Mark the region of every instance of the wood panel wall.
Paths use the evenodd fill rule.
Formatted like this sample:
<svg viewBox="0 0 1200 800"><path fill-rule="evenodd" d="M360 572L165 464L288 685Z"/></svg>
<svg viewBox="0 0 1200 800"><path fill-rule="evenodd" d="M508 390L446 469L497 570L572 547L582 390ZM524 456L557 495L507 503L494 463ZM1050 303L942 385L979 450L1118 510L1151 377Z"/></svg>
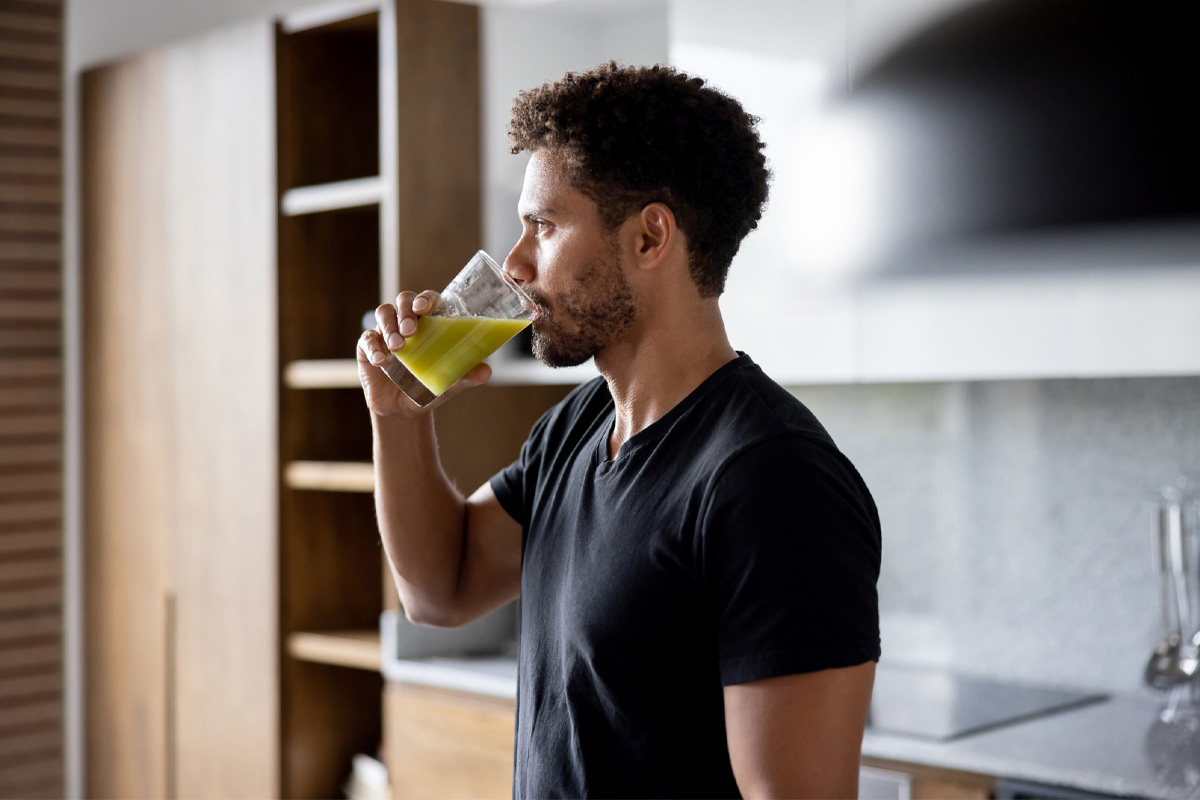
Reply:
<svg viewBox="0 0 1200 800"><path fill-rule="evenodd" d="M82 85L83 176L85 660L87 719L87 797L278 797L280 781L277 550L277 384L275 328L274 31L265 21L221 31L86 73Z"/></svg>
<svg viewBox="0 0 1200 800"><path fill-rule="evenodd" d="M64 796L62 630L62 258L61 241L62 191L61 152L62 0L3 0L0 4L0 798Z"/></svg>

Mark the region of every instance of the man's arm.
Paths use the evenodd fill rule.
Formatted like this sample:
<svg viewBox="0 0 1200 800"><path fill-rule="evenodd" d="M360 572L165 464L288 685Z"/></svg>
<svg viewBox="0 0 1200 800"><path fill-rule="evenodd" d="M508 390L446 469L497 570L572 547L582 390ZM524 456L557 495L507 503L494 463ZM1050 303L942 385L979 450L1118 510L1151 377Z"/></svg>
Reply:
<svg viewBox="0 0 1200 800"><path fill-rule="evenodd" d="M747 798L853 798L857 797L859 761L874 679L875 662L871 661L855 666L773 678L726 686L724 692L727 740L734 773L740 792Z"/></svg>
<svg viewBox="0 0 1200 800"><path fill-rule="evenodd" d="M398 297L396 306L384 305L377 310L378 329L364 333L358 347L359 372L372 422L375 477L375 505L383 543L406 615L414 622L442 626L460 626L514 599L519 594L521 527L500 505L487 483L466 500L444 474L438 455L431 409L467 386L482 384L490 375L490 368L481 364L427 409L418 408L377 367L386 353L385 340L394 350L415 327L415 317L436 305L436 293L417 296L407 292Z"/></svg>

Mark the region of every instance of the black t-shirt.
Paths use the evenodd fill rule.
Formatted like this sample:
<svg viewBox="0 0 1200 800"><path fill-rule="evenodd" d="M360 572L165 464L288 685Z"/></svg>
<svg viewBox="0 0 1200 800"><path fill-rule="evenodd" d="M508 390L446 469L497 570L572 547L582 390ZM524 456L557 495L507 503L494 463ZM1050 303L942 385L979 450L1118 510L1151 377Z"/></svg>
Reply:
<svg viewBox="0 0 1200 800"><path fill-rule="evenodd" d="M880 528L875 506L861 478L811 412L743 354L718 370L666 415L626 441L613 461L607 457L615 406L603 378L580 386L536 423L516 462L491 479L500 505L524 527L514 797L738 797L727 748L722 686L778 676L860 664L880 657L876 584L880 562Z"/></svg>

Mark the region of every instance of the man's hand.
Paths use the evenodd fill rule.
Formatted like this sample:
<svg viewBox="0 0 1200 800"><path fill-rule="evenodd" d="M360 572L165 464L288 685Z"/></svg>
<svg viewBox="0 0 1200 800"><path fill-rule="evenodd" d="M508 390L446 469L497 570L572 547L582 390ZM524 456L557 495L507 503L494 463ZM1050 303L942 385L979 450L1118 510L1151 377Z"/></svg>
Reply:
<svg viewBox="0 0 1200 800"><path fill-rule="evenodd" d="M728 745L735 778L743 796L749 798L856 798L861 747L874 680L875 661L856 666L774 678L727 686L724 691Z"/></svg>
<svg viewBox="0 0 1200 800"><path fill-rule="evenodd" d="M428 406L422 408L408 398L386 375L380 367L388 356L388 352L402 351L408 338L416 332L418 317L431 313L437 306L440 294L430 290L418 294L403 292L397 296L395 304L383 304L376 309L377 329L365 331L359 339L357 349L358 369L367 404L374 415L381 416L401 415L412 418L432 410L463 389L485 383L491 376L491 368L486 364L478 365Z"/></svg>

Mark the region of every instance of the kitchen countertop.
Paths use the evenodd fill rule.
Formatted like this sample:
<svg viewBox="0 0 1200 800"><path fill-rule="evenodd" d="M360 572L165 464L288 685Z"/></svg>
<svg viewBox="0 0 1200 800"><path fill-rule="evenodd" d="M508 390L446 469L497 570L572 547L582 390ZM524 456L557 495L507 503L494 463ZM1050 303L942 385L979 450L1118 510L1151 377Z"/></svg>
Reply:
<svg viewBox="0 0 1200 800"><path fill-rule="evenodd" d="M417 659L385 659L381 671L386 679L439 688L450 689L501 698L515 700L517 684L517 660L512 657L495 657L449 658L436 657Z"/></svg>
<svg viewBox="0 0 1200 800"><path fill-rule="evenodd" d="M1164 773L1160 778L1148 754L1147 737L1158 718L1159 705L1154 698L1117 694L1104 701L997 728L944 743L868 731L864 737L862 755L1062 786L1108 794L1168 798L1200 798L1200 787L1187 788L1185 759L1176 759L1174 772L1181 777L1175 783ZM1196 753L1191 759L1194 766L1200 759ZM1200 778L1193 765L1193 779Z"/></svg>
<svg viewBox="0 0 1200 800"><path fill-rule="evenodd" d="M1200 732L1183 733L1183 740L1171 739L1172 729L1158 722L1159 703L1151 696L1118 693L1107 700L943 742L867 730L861 752L867 757L1062 786L1108 794L1163 798L1200 798ZM383 665L385 678L506 698L516 698L516 660L510 657L391 660ZM1165 765L1156 769L1152 759Z"/></svg>

